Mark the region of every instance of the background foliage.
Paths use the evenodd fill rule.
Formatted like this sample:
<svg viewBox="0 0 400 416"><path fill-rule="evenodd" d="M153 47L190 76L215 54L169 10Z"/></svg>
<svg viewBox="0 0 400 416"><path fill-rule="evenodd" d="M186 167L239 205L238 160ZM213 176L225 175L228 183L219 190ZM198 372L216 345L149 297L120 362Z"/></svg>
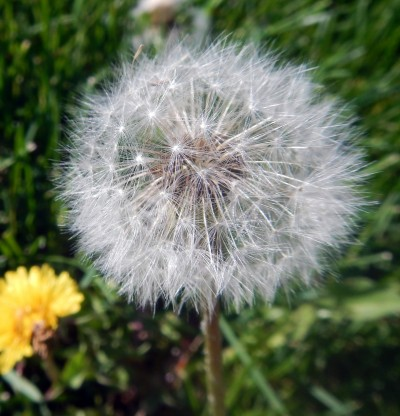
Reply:
<svg viewBox="0 0 400 416"><path fill-rule="evenodd" d="M221 322L224 339L224 357L227 379L228 415L398 415L400 360L398 345L400 302L400 224L400 181L400 72L400 0L311 1L200 0L180 4L174 24L181 32L196 35L230 33L239 41L252 40L281 51L282 61L306 62L315 67L314 77L330 93L343 98L357 117L361 133L360 144L365 147L370 166L366 169L372 176L366 187L378 204L365 213L357 244L348 249L322 287L282 294L272 308L261 303L238 314L227 314ZM16 370L0 379L0 413L7 415L204 415L204 391L201 345L197 315L187 310L178 317L169 310L140 311L117 296L73 250L73 243L59 228L62 210L55 198L51 177L58 174L53 162L59 159L58 145L65 143L65 127L68 109L82 90L95 88L108 76L119 56L152 39L157 50L169 27L154 27L150 16L138 18L134 12L135 4L125 0L98 1L94 0L0 0L1 13L0 24L0 196L0 275L19 266L48 263L59 271L68 270L77 279L86 298L82 312L63 321L52 346L59 371L58 381L51 383L39 358L35 357L19 364Z"/></svg>

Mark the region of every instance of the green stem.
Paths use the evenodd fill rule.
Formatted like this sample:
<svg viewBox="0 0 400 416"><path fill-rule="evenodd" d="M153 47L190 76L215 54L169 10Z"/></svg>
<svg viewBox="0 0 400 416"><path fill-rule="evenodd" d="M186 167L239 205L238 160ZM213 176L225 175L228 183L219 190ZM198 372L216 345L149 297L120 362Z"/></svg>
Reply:
<svg viewBox="0 0 400 416"><path fill-rule="evenodd" d="M60 372L56 364L52 355L51 351L48 351L48 355L45 357L43 357L43 363L45 371L51 383L50 389L46 392L45 396L47 400L53 400L57 398L63 391L63 387L59 384L60 380Z"/></svg>
<svg viewBox="0 0 400 416"><path fill-rule="evenodd" d="M204 336L205 346L204 344L208 397L207 395L210 416L225 416L224 395L223 370L222 361L222 348L221 335L219 325L219 309L217 301L214 308L211 312L206 308L203 312L202 329Z"/></svg>
<svg viewBox="0 0 400 416"><path fill-rule="evenodd" d="M47 356L43 358L43 362L46 373L52 383L53 388L54 387L58 384L60 377L60 373L58 368L50 351L49 350Z"/></svg>

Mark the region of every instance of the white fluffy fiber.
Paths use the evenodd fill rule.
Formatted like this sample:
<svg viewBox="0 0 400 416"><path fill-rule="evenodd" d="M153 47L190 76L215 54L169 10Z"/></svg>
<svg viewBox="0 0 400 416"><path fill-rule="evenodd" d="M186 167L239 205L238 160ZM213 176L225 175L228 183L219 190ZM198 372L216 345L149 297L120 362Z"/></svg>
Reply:
<svg viewBox="0 0 400 416"><path fill-rule="evenodd" d="M323 252L338 248L348 237L360 204L360 198L356 189L360 179L361 154L348 144L354 139L350 121L343 116L336 101L320 99L304 67L278 66L273 55L260 56L252 46L242 48L218 42L204 49L178 42L152 61L141 55L136 62L122 65L114 80L101 94L86 97L79 117L71 126L71 144L62 180L62 197L68 204L70 228L77 234L80 245L106 277L118 283L121 292L142 305L155 303L160 298L177 306L187 301L197 308L212 305L216 295L238 307L260 295L267 301L272 299L277 288L292 280L310 283L315 273L321 270Z"/></svg>

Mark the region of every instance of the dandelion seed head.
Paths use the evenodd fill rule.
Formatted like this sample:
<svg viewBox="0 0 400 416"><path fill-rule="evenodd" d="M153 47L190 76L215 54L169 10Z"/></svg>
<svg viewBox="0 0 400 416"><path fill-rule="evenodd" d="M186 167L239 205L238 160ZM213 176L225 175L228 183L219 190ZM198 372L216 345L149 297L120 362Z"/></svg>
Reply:
<svg viewBox="0 0 400 416"><path fill-rule="evenodd" d="M335 250L348 241L362 200L357 190L361 179L360 169L363 164L360 152L352 145L355 132L335 101L319 99L315 87L304 67L278 66L273 55L262 56L251 46L242 48L219 41L205 49L195 48L183 42L173 46L153 60L141 57L136 63L123 65L115 81L103 95L88 97L82 109L82 116L74 122L71 131L72 145L62 181L62 196L68 205L70 227L78 237L81 247L108 278L118 283L121 292L142 305L153 304L161 297L167 304L180 305L187 302L198 308L211 305L216 295L238 307L260 296L270 302L279 287L294 281L313 283L315 274L324 269L324 252Z"/></svg>

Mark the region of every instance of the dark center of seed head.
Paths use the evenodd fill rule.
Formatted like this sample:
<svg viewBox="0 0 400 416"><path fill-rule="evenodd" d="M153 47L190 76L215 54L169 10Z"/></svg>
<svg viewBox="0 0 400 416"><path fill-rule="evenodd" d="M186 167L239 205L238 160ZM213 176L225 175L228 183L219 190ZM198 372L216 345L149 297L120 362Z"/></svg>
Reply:
<svg viewBox="0 0 400 416"><path fill-rule="evenodd" d="M217 137L218 140L212 141L201 138L196 139L184 144L182 151L173 152L175 151L166 152L160 161L160 166L156 169L158 173L162 178L162 187L174 196L174 200L178 202L184 198L195 198L199 201L203 201L212 206L215 210L218 201L227 198L232 188L233 183L244 176L244 162L242 156L226 142L223 137Z"/></svg>

